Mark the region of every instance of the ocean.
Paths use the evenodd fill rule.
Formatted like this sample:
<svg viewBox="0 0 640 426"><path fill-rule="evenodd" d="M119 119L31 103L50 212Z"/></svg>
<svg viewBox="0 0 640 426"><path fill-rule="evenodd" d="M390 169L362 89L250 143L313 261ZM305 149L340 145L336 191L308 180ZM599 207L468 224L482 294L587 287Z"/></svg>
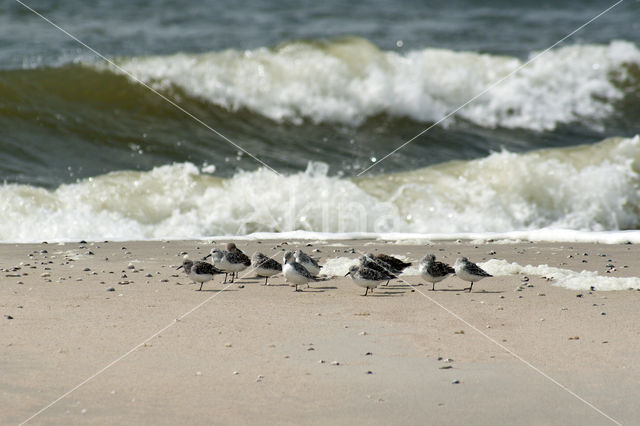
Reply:
<svg viewBox="0 0 640 426"><path fill-rule="evenodd" d="M640 242L640 168L640 1L626 0L548 51L544 51L615 3L598 1L383 2L293 1L249 2L167 0L150 2L109 0L95 1L22 2L86 44L82 45L16 1L0 3L0 242L197 238L289 235L315 237L454 238L470 236ZM110 59L109 64L85 46Z"/></svg>

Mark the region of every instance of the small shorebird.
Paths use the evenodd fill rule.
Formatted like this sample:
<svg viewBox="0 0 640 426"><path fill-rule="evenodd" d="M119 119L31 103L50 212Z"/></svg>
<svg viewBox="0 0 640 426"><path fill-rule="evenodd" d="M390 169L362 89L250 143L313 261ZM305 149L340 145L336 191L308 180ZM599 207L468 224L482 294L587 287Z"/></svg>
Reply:
<svg viewBox="0 0 640 426"><path fill-rule="evenodd" d="M364 256L365 260L360 259L360 265L366 267L385 273L392 276L401 274L406 267L410 265L410 263L406 264L400 260L391 256L380 254L375 256L371 253L369 253ZM399 262L406 266L398 268L389 263L382 259L393 259L391 262L398 266L398 261ZM388 285L390 279L388 279L384 285Z"/></svg>
<svg viewBox="0 0 640 426"><path fill-rule="evenodd" d="M291 251L287 251L284 255L283 275L288 282L293 283L289 285L295 286L295 291L298 291L298 285L307 284L307 288L309 286L308 282L315 279L314 278L307 269L299 263L294 260L294 255Z"/></svg>
<svg viewBox="0 0 640 426"><path fill-rule="evenodd" d="M224 273L225 273L225 278L223 283L226 283L228 272L228 271L223 270L220 264L223 258L225 253L222 250L218 249L212 249L208 255L202 258L202 260L204 260L210 257L211 257L211 261L214 266L219 269Z"/></svg>
<svg viewBox="0 0 640 426"><path fill-rule="evenodd" d="M296 262L297 262L306 268L309 273L313 276L317 276L319 274L321 267L315 259L306 254L301 250L299 249L294 252Z"/></svg>
<svg viewBox="0 0 640 426"><path fill-rule="evenodd" d="M195 282L200 282L200 287L197 291L201 291L204 283L205 282L212 280L215 274L221 274L222 272L209 263L201 261L193 261L189 259L184 259L182 264L175 269L179 269L183 268L188 276Z"/></svg>
<svg viewBox="0 0 640 426"><path fill-rule="evenodd" d="M377 287L380 281L388 280L396 277L385 272L380 271L362 266L354 265L349 270L345 277L350 275L355 284L366 289L364 296L367 296L369 289L373 294L373 289Z"/></svg>
<svg viewBox="0 0 640 426"><path fill-rule="evenodd" d="M462 280L470 282L469 292L471 292L474 283L486 277L492 277L492 276L474 263L469 261L466 257L461 257L456 260L454 266L456 275Z"/></svg>
<svg viewBox="0 0 640 426"><path fill-rule="evenodd" d="M231 242L226 245L227 250L223 251L216 249L212 249L211 252L205 259L210 256L212 257L213 264L219 269L225 273L225 277L224 284L226 281L228 272L232 274L231 281L233 283L238 272L242 271L251 265L251 260L242 251L238 249L234 243Z"/></svg>
<svg viewBox="0 0 640 426"><path fill-rule="evenodd" d="M411 263L403 262L402 260L392 256L380 253L382 254L375 255L375 259L383 262L387 264L391 267L390 271L395 274L400 274L405 269L411 265Z"/></svg>
<svg viewBox="0 0 640 426"><path fill-rule="evenodd" d="M420 264L420 271L425 280L432 283L432 291L435 291L435 283L442 281L449 275L456 273L455 269L447 264L434 260L437 258L432 254L427 254L422 260Z"/></svg>
<svg viewBox="0 0 640 426"><path fill-rule="evenodd" d="M259 252L256 252L252 257L252 266L255 271L256 275L261 277L265 277L265 281L264 285L268 285L268 278L272 276L282 272L282 266L279 262L272 258L270 258Z"/></svg>
<svg viewBox="0 0 640 426"><path fill-rule="evenodd" d="M359 266L371 269L378 271L382 273L392 274L391 270L390 265L380 261L376 260L372 254L367 254L358 258L359 262Z"/></svg>

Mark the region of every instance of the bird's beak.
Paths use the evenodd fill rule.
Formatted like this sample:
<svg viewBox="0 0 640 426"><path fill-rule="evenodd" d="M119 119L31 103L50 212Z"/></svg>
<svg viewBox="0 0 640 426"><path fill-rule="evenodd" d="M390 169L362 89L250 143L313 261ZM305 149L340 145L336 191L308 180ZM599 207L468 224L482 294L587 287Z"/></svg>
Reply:
<svg viewBox="0 0 640 426"><path fill-rule="evenodd" d="M345 277L350 275L351 274L350 270L349 272L346 272L348 273L344 275Z"/></svg>
<svg viewBox="0 0 640 426"><path fill-rule="evenodd" d="M176 270L180 269L184 266L182 265L181 265L177 267Z"/></svg>
<svg viewBox="0 0 640 426"><path fill-rule="evenodd" d="M202 260L204 260L212 256L210 252L209 254L202 258Z"/></svg>

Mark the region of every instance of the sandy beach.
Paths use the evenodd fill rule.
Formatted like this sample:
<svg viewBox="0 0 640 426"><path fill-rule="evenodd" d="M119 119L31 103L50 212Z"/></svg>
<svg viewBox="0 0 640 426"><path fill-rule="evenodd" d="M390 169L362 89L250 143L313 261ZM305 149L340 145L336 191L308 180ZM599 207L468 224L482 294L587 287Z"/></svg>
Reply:
<svg viewBox="0 0 640 426"><path fill-rule="evenodd" d="M250 274L230 286L222 285L222 275L205 284L202 292L181 272L175 270L185 253L197 260L215 246L210 241L1 244L1 279L0 424L20 424L71 390L75 390L30 420L30 424L561 424L606 424L615 421L632 425L640 416L636 395L640 372L635 358L640 348L638 291L577 291L559 287L544 277L518 274L492 277L478 282L470 294L461 290L468 284L453 276L438 284L435 292L418 276L403 276L368 296L348 278L338 277L318 282L298 293L285 284L281 275L271 278L269 287ZM460 254L480 263L499 258L522 265L546 264L575 271L588 270L619 277L640 277L638 245L612 245L520 242L511 244L455 242L426 245L363 241L259 241L237 241L239 248L250 254L257 250L281 260L283 249L301 248L325 262L337 258L354 258L365 252L396 254L417 261L429 251L451 265ZM617 266L606 274L606 264Z"/></svg>

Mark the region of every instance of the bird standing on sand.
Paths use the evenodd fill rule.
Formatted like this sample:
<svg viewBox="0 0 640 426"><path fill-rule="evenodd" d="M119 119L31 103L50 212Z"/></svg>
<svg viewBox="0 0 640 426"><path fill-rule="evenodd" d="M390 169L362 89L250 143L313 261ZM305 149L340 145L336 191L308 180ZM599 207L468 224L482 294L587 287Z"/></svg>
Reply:
<svg viewBox="0 0 640 426"><path fill-rule="evenodd" d="M372 253L368 253L365 257L365 261L360 260L362 266L368 267L378 271L385 272L390 275L398 275L402 273L405 268L412 264L410 263L406 263L394 257L384 254L373 255ZM389 278L384 285L388 285L390 280Z"/></svg>
<svg viewBox="0 0 640 426"><path fill-rule="evenodd" d="M219 269L224 273L225 273L225 277L223 283L226 283L229 271L224 270L222 266L221 265L222 260L225 256L225 252L219 249L212 249L210 253L207 256L203 257L203 261L204 260L210 257L211 257L211 261L214 266Z"/></svg>
<svg viewBox="0 0 640 426"><path fill-rule="evenodd" d="M366 254L368 255L358 257L359 262L359 266L375 270L384 274L393 275L391 266L385 262L377 260L372 254Z"/></svg>
<svg viewBox="0 0 640 426"><path fill-rule="evenodd" d="M431 254L427 254L422 260L420 264L420 271L425 280L432 283L432 291L435 291L435 283L439 282L445 279L447 276L456 272L450 265L437 261L435 255Z"/></svg>
<svg viewBox="0 0 640 426"><path fill-rule="evenodd" d="M466 257L461 257L456 260L454 266L455 272L458 277L463 280L470 282L469 292L472 292L473 283L478 281L486 277L492 277L492 276L474 263L469 261Z"/></svg>
<svg viewBox="0 0 640 426"><path fill-rule="evenodd" d="M222 272L209 263L201 261L197 261L195 262L189 259L185 258L182 264L175 269L185 268L184 269L187 275L195 282L200 282L200 287L197 291L201 291L204 283L210 280L212 280L215 274L221 274Z"/></svg>
<svg viewBox="0 0 640 426"><path fill-rule="evenodd" d="M231 282L233 283L238 272L242 271L251 265L251 260L242 251L238 249L234 243L231 242L226 245L227 251L222 251L218 249L213 249L209 255L204 258L211 256L215 266L222 271L225 272L225 278L224 283L226 283L227 274L232 273Z"/></svg>
<svg viewBox="0 0 640 426"><path fill-rule="evenodd" d="M297 262L306 268L309 273L313 276L317 276L319 274L321 267L315 259L308 255L303 252L303 251L299 249L294 252L296 262Z"/></svg>
<svg viewBox="0 0 640 426"><path fill-rule="evenodd" d="M396 277L385 272L362 266L354 265L350 267L349 271L345 276L350 275L355 284L366 289L363 296L367 296L369 289L373 294L373 289L377 287L380 281L382 281Z"/></svg>
<svg viewBox="0 0 640 426"><path fill-rule="evenodd" d="M400 274L405 269L410 266L411 266L411 262L405 262L395 257L381 253L376 255L375 254L375 259L383 262L387 264L391 267L391 272L395 274Z"/></svg>
<svg viewBox="0 0 640 426"><path fill-rule="evenodd" d="M284 274L286 281L287 281L293 284L289 284L295 286L295 291L298 291L298 285L307 284L308 288L309 286L308 282L315 279L314 278L307 269L299 263L294 260L294 255L291 251L287 251L284 255L283 276Z"/></svg>
<svg viewBox="0 0 640 426"><path fill-rule="evenodd" d="M257 276L265 277L265 281L264 285L268 285L268 278L272 276L282 272L282 266L279 262L272 258L270 258L259 252L256 252L252 257L252 266Z"/></svg>

